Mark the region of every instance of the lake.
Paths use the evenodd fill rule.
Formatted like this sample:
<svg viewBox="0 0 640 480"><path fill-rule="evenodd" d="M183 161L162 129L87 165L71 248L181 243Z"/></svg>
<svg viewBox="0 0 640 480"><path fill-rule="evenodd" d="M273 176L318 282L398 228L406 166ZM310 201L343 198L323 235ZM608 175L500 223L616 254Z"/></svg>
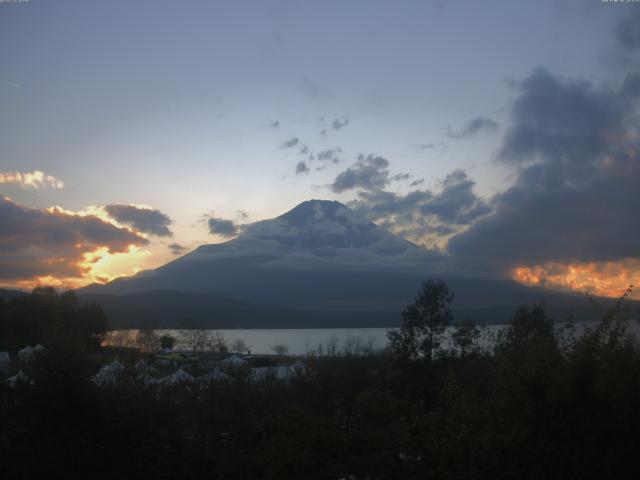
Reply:
<svg viewBox="0 0 640 480"><path fill-rule="evenodd" d="M364 347L376 349L383 349L387 343L387 328L336 328L334 329L226 329L208 330L213 335L220 333L228 343L232 344L237 340L243 340L253 354L268 354L273 353L272 347L276 345L283 345L287 347L289 353L295 355L304 355L312 351L317 351L320 346L324 349L333 346L338 351L342 351L345 347L349 348ZM133 346L137 345L138 330L116 330L109 333L104 344L116 346ZM188 350L189 348L184 339L183 330L156 330L157 335L170 335L177 339L176 350ZM483 341L489 345L492 336L503 326L485 326L483 330Z"/></svg>
<svg viewBox="0 0 640 480"><path fill-rule="evenodd" d="M387 328L334 328L332 329L226 329L208 330L212 335L221 334L230 345L239 340L243 340L252 354L272 354L274 346L279 345L285 346L289 354L296 355L303 355L318 350L321 345L324 350L332 346L339 352L346 348L364 348L383 349L387 343ZM103 344L115 346L136 346L139 330L117 330L109 332ZM484 348L490 348L498 332L503 329L505 325L486 325L481 327L480 345ZM184 338L183 330L166 329L154 331L159 335L170 335L177 339L176 350L189 350ZM594 327L596 322L575 323L575 328L578 335L587 327ZM629 331L640 337L640 324L636 321L629 321ZM556 328L563 329L564 323L557 323ZM451 333L453 329L449 328L447 333ZM448 338L445 343L449 342Z"/></svg>

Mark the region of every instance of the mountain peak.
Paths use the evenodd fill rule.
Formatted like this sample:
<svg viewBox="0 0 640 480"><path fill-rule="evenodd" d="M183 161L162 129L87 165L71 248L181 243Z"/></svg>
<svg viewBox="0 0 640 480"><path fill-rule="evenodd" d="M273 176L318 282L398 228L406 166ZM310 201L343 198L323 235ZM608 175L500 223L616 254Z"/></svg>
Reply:
<svg viewBox="0 0 640 480"><path fill-rule="evenodd" d="M354 212L349 208L343 204L337 201L312 199L301 203L292 209L277 218L285 221L290 224L298 225L305 224L316 221L331 220L353 216Z"/></svg>

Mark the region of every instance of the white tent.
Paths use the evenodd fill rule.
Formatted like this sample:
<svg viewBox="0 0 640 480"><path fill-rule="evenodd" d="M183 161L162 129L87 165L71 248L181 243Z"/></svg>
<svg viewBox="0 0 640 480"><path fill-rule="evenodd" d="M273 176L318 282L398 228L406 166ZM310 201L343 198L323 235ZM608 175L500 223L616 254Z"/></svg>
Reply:
<svg viewBox="0 0 640 480"><path fill-rule="evenodd" d="M291 378L294 374L294 373L289 366L278 366L274 367L260 367L252 368L250 374L249 379L253 381L262 381L271 378L279 380L287 380Z"/></svg>
<svg viewBox="0 0 640 480"><path fill-rule="evenodd" d="M116 359L110 364L103 366L93 378L93 381L96 385L101 386L114 385L118 383L120 373L124 370L124 366Z"/></svg>
<svg viewBox="0 0 640 480"><path fill-rule="evenodd" d="M197 377L197 381L203 385L207 385L213 382L226 380L231 377L217 368L212 371Z"/></svg>
<svg viewBox="0 0 640 480"><path fill-rule="evenodd" d="M295 361L290 367L290 368L293 373L300 374L306 374L308 370L308 368L305 363L300 360Z"/></svg>
<svg viewBox="0 0 640 480"><path fill-rule="evenodd" d="M7 384L11 387L15 387L18 384L28 384L32 385L34 383L33 382L21 369L17 374L10 378L6 380Z"/></svg>
<svg viewBox="0 0 640 480"><path fill-rule="evenodd" d="M248 363L247 360L246 360L241 357L237 355L232 355L220 361L220 364L226 366L239 366L244 365Z"/></svg>
<svg viewBox="0 0 640 480"><path fill-rule="evenodd" d="M154 367L149 365L141 358L135 365L134 367L136 371L136 378L138 382L146 385L150 385L155 384L159 381L152 375L158 375L158 370Z"/></svg>
<svg viewBox="0 0 640 480"><path fill-rule="evenodd" d="M27 346L22 349L18 351L18 356L21 361L30 361L34 356L36 352L35 351L31 346Z"/></svg>
<svg viewBox="0 0 640 480"><path fill-rule="evenodd" d="M167 386L180 384L185 383L190 383L194 380L193 376L189 374L180 368L176 372L161 379L157 383L161 385Z"/></svg>

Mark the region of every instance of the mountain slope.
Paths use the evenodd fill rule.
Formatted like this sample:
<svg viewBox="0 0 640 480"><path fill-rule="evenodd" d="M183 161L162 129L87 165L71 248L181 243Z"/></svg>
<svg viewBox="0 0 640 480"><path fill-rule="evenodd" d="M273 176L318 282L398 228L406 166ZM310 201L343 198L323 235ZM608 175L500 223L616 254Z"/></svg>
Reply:
<svg viewBox="0 0 640 480"><path fill-rule="evenodd" d="M411 301L423 280L430 278L443 278L455 294L454 306L460 317L491 323L507 321L517 306L544 298L548 306L559 316L571 311L578 315L594 316L584 299L574 295L560 294L528 288L511 281L478 276L453 263L445 254L425 249L403 239L360 217L339 202L311 200L276 218L252 224L237 238L222 244L204 245L189 254L159 268L101 286L93 285L81 290L82 295L125 295L127 298L103 297L101 302L109 304L112 318L125 323L134 318L131 313L161 300L165 306L154 310L155 317L179 327L180 318L197 317L216 325L243 326L360 326L369 322L370 326L392 325L399 323L401 309ZM165 298L149 293L163 291ZM197 295L188 302L184 294ZM179 309L172 308L170 298Z"/></svg>

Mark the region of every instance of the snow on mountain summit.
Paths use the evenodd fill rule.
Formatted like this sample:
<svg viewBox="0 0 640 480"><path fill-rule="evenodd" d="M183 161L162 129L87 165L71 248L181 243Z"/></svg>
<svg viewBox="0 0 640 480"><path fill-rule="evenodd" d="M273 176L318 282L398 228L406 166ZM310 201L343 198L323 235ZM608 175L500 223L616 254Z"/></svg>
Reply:
<svg viewBox="0 0 640 480"><path fill-rule="evenodd" d="M442 259L442 254L422 248L385 230L337 201L310 200L302 203L276 218L257 222L248 226L240 236L223 244L203 245L184 260L209 260L242 256L260 258L258 262L267 267L292 269L309 268L363 268L368 270L381 268L385 270L418 266Z"/></svg>

